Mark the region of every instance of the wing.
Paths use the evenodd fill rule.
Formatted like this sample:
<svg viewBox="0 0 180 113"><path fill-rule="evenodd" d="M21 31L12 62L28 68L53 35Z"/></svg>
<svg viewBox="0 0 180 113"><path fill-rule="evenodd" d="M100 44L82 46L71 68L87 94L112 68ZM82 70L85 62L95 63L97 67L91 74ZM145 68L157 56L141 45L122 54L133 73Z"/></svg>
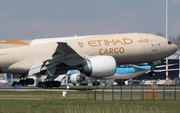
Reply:
<svg viewBox="0 0 180 113"><path fill-rule="evenodd" d="M173 66L178 64L176 63L177 64L173 64L163 65L155 66L155 68L160 68L168 66Z"/></svg>
<svg viewBox="0 0 180 113"><path fill-rule="evenodd" d="M155 72L165 72L166 70L167 69L164 69L160 70L152 70ZM168 71L176 71L180 69L178 68L176 69L168 69Z"/></svg>
<svg viewBox="0 0 180 113"><path fill-rule="evenodd" d="M69 66L71 67L80 65L84 62L84 58L82 57L66 43L61 42L57 42L58 44L58 45L54 53L50 58L45 61L39 63L32 66L31 67L29 71L28 75L32 75L33 74L38 73L45 70L55 71L54 68L55 67L58 65L60 65L65 66L63 65Z"/></svg>
<svg viewBox="0 0 180 113"><path fill-rule="evenodd" d="M129 64L127 65L131 67L132 67L137 70L140 69L147 69L145 68L140 66Z"/></svg>
<svg viewBox="0 0 180 113"><path fill-rule="evenodd" d="M168 66L172 66L177 65L177 63L175 64L162 65L157 66L153 67L156 69L154 69L145 73L148 73L152 71L157 72L163 72L167 70L165 69L159 69L157 70L156 68L160 68ZM176 71L180 69L178 68L176 69L168 69L168 71Z"/></svg>
<svg viewBox="0 0 180 113"><path fill-rule="evenodd" d="M47 60L44 65L48 65L55 62L62 62L66 64L66 65L73 66L81 64L84 60L84 58L82 57L75 51L66 43L58 42L58 48L57 46L56 50L50 59Z"/></svg>

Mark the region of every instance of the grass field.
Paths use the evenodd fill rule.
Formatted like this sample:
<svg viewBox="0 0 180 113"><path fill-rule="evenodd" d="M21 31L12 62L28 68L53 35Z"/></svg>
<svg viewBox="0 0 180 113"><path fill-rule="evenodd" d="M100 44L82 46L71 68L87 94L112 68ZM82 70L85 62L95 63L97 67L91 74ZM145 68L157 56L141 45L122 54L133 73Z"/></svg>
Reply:
<svg viewBox="0 0 180 113"><path fill-rule="evenodd" d="M174 101L144 100L139 100L142 98L136 96L140 94L136 94L136 95L133 99L137 99L132 101L128 100L125 100L121 101L119 96L115 94L115 100L113 101L111 100L112 94L108 92L104 92L104 101L101 100L102 97L100 92L98 93L97 91L97 99L95 102L93 99L94 93L90 92L89 95L90 99L91 100L87 101L87 93L85 92L68 92L68 96L66 97L62 97L62 92L52 91L1 91L0 94L0 113L6 113L13 112L20 113L24 112L29 113L57 113L55 112L62 113L157 113L155 112L164 113L171 113L176 112L176 113L180 111L180 101ZM124 96L130 96L124 92Z"/></svg>

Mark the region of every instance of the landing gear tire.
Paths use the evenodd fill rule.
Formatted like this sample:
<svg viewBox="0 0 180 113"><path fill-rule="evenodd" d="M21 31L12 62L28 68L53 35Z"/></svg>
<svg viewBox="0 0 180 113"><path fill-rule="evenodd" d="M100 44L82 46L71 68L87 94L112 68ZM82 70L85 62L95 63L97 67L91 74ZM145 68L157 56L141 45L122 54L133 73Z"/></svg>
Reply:
<svg viewBox="0 0 180 113"><path fill-rule="evenodd" d="M52 88L54 86L53 81L48 81L46 82L47 86L48 87Z"/></svg>
<svg viewBox="0 0 180 113"><path fill-rule="evenodd" d="M18 82L13 82L12 87L22 86L25 87L29 85L33 85L34 83L34 79L31 79L29 78L25 80L21 80Z"/></svg>
<svg viewBox="0 0 180 113"><path fill-rule="evenodd" d="M28 86L28 82L25 80L21 80L19 81L20 85L21 85L25 87Z"/></svg>
<svg viewBox="0 0 180 113"><path fill-rule="evenodd" d="M20 82L13 82L12 85L13 87L22 86L27 86L27 84L28 86L27 81L23 80L18 81Z"/></svg>
<svg viewBox="0 0 180 113"><path fill-rule="evenodd" d="M46 89L47 86L46 82L39 82L37 85L38 88L42 88Z"/></svg>
<svg viewBox="0 0 180 113"><path fill-rule="evenodd" d="M38 88L45 88L43 89L55 87L60 87L61 83L58 81L47 81L45 82L39 82L37 85Z"/></svg>
<svg viewBox="0 0 180 113"><path fill-rule="evenodd" d="M100 82L95 82L97 83L93 82L93 86L99 86L100 84Z"/></svg>
<svg viewBox="0 0 180 113"><path fill-rule="evenodd" d="M15 87L20 86L19 82L13 82L12 85L12 87Z"/></svg>
<svg viewBox="0 0 180 113"><path fill-rule="evenodd" d="M149 76L154 77L156 76L156 73L155 72L151 72L150 71Z"/></svg>
<svg viewBox="0 0 180 113"><path fill-rule="evenodd" d="M35 79L29 78L25 80L27 81L27 83L31 85L33 85L35 81L33 80Z"/></svg>
<svg viewBox="0 0 180 113"><path fill-rule="evenodd" d="M61 83L58 81L53 81L54 88L55 87L60 87Z"/></svg>

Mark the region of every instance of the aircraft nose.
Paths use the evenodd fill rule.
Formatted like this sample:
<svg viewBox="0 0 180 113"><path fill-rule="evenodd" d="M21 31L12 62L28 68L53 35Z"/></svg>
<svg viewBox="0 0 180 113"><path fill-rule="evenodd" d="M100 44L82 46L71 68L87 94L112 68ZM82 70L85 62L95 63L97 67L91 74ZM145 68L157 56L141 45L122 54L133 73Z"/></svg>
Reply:
<svg viewBox="0 0 180 113"><path fill-rule="evenodd" d="M170 54L174 54L178 49L176 45L175 44L171 44L169 47L169 50Z"/></svg>

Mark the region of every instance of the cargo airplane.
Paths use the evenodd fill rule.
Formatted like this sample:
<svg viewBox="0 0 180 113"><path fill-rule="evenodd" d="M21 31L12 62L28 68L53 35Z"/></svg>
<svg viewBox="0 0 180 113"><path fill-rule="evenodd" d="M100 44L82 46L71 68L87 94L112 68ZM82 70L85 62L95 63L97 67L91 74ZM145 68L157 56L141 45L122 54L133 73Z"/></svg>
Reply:
<svg viewBox="0 0 180 113"><path fill-rule="evenodd" d="M32 79L28 79L28 75L40 74L44 75L48 75L48 84L52 84L52 86L57 87L61 84L60 83L53 81L52 77L56 72L65 73L69 70L75 69L79 70L87 76L92 77L106 77L114 75L116 71L116 65L131 64L136 64L141 63L150 62L162 59L169 56L177 51L177 47L168 40L166 38L150 34L138 33L127 33L123 34L115 34L105 35L85 36L66 37L58 38L49 38L29 40L13 41L4 41L0 42L0 73L17 73L22 75L20 82L14 84L19 84L24 86L28 84L32 84L34 82ZM47 85L47 82L43 82L42 85Z"/></svg>

